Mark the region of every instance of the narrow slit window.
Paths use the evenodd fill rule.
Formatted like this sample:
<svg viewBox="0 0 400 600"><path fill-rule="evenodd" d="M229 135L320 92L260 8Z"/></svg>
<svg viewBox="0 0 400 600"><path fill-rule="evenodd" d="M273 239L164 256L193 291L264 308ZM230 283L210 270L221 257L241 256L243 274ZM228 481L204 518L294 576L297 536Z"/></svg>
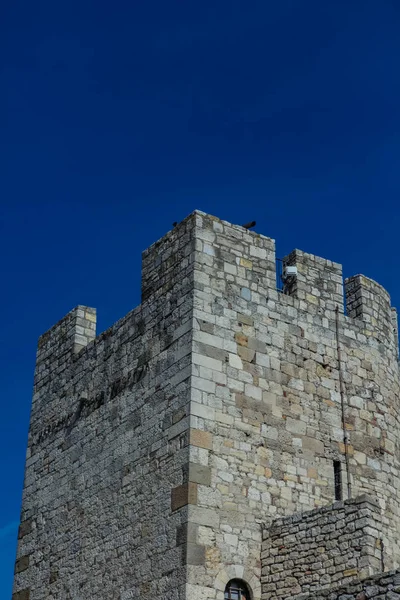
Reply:
<svg viewBox="0 0 400 600"><path fill-rule="evenodd" d="M342 481L341 462L337 460L333 461L334 471L334 480L335 500L340 502L343 498L342 491Z"/></svg>

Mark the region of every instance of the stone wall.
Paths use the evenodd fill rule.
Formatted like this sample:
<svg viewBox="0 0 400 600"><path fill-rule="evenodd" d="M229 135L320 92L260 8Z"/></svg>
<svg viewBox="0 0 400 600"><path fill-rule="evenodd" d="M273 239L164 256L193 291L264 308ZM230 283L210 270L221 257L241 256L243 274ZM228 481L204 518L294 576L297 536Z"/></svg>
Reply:
<svg viewBox="0 0 400 600"><path fill-rule="evenodd" d="M388 569L400 565L399 394L398 354L395 315L385 290L360 276L347 290L352 303L349 316L345 316L340 264L298 251L289 255L298 268L298 278L284 295L276 290L274 240L196 211L142 254L142 304L95 339L95 310L79 307L43 336L39 343L26 469L14 594L29 593L30 600L67 599L149 598L221 600L228 579L244 578L250 586L255 600L261 597L261 526L266 520L318 508L334 501L333 460L342 465L343 493L346 498L347 476L337 354L338 340L341 347L351 495L367 493L377 498L382 514L382 533ZM339 341L336 337L336 305L339 309Z"/></svg>
<svg viewBox="0 0 400 600"><path fill-rule="evenodd" d="M330 312L335 311L337 306L342 313L344 306L343 286L342 265L326 259L310 254L295 249L292 253L283 259L284 265L292 265L297 267L297 276L287 278L285 288L288 294L317 307L321 310Z"/></svg>
<svg viewBox="0 0 400 600"><path fill-rule="evenodd" d="M259 597L261 524L270 518L306 511L332 503L335 499L334 460L342 465L343 499L348 491L336 337L336 306L339 306L339 343L341 348L344 389L345 426L348 437L349 475L353 497L365 493L377 498L382 514L382 533L388 569L399 564L400 483L399 474L399 378L395 331L380 319L362 319L373 306L381 316L381 288L377 285L357 297L363 308L354 317L344 315L340 265L297 251L290 255L301 276L286 295L276 291L274 266L275 257L273 240L200 213L197 219L194 286L193 377L192 381L191 426L207 435L208 445L201 451L189 449L192 457L211 469L210 483L199 487L196 510L209 517L198 521L195 537L197 544L204 547L204 563L190 567L187 581L201 591L202 597L222 599L225 586L235 571L250 583L254 597ZM359 277L357 285L364 286L364 280Z"/></svg>
<svg viewBox="0 0 400 600"><path fill-rule="evenodd" d="M188 482L188 441L191 362L193 263L190 259L194 222L192 216L143 254L146 272L143 304L95 339L95 310L83 307L76 308L39 340L14 588L14 600L55 600L157 598L177 599L185 597L187 551L186 534L187 508L177 512L171 505L171 490L181 487L181 504L188 505L183 486Z"/></svg>
<svg viewBox="0 0 400 600"><path fill-rule="evenodd" d="M262 597L281 599L349 583L354 580L363 579L382 570L382 550L380 537L381 519L379 505L365 495L353 500L349 500L311 511L275 520L264 528L261 558L262 564Z"/></svg>
<svg viewBox="0 0 400 600"><path fill-rule="evenodd" d="M317 592L312 594L304 594L296 600L367 600L371 599L382 600L400 600L400 571L393 571L379 574L362 581L353 582L340 588L323 590Z"/></svg>

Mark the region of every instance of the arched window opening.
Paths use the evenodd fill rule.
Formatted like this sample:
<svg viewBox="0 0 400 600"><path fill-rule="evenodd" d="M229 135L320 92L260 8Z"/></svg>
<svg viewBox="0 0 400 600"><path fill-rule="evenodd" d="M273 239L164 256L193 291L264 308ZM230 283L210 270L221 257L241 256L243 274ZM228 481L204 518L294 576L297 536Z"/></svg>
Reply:
<svg viewBox="0 0 400 600"><path fill-rule="evenodd" d="M251 599L248 587L245 582L239 579L232 579L227 583L225 590L225 594L224 596L225 600L251 600Z"/></svg>

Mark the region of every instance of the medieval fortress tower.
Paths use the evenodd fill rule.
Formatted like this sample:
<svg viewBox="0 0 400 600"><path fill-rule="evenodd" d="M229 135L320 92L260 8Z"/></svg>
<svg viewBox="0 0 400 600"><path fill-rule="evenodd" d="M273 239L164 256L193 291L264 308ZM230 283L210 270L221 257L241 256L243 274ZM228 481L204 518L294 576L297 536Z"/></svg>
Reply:
<svg viewBox="0 0 400 600"><path fill-rule="evenodd" d="M196 211L143 253L141 305L96 338L96 309L78 306L40 338L38 346L13 600L249 600L325 598L329 600L400 599L400 509L400 413L397 316L386 290L366 276L356 275L343 282L341 265L295 249L284 261L284 291L278 291L274 240Z"/></svg>

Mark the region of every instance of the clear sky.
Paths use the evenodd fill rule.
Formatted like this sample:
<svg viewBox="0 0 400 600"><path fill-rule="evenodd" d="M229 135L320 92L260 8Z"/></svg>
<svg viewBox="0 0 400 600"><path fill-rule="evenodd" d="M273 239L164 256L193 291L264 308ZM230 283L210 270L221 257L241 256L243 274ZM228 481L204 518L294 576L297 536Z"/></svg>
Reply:
<svg viewBox="0 0 400 600"><path fill-rule="evenodd" d="M296 247L343 263L346 276L361 272L379 281L391 292L394 305L400 305L399 263L400 119L400 5L398 0L295 0L202 0L92 1L17 0L0 3L0 140L1 364L0 475L0 599L10 599L37 337L79 303L97 307L99 333L139 303L140 252L196 207L238 224L257 219L257 231L275 238L280 256Z"/></svg>

